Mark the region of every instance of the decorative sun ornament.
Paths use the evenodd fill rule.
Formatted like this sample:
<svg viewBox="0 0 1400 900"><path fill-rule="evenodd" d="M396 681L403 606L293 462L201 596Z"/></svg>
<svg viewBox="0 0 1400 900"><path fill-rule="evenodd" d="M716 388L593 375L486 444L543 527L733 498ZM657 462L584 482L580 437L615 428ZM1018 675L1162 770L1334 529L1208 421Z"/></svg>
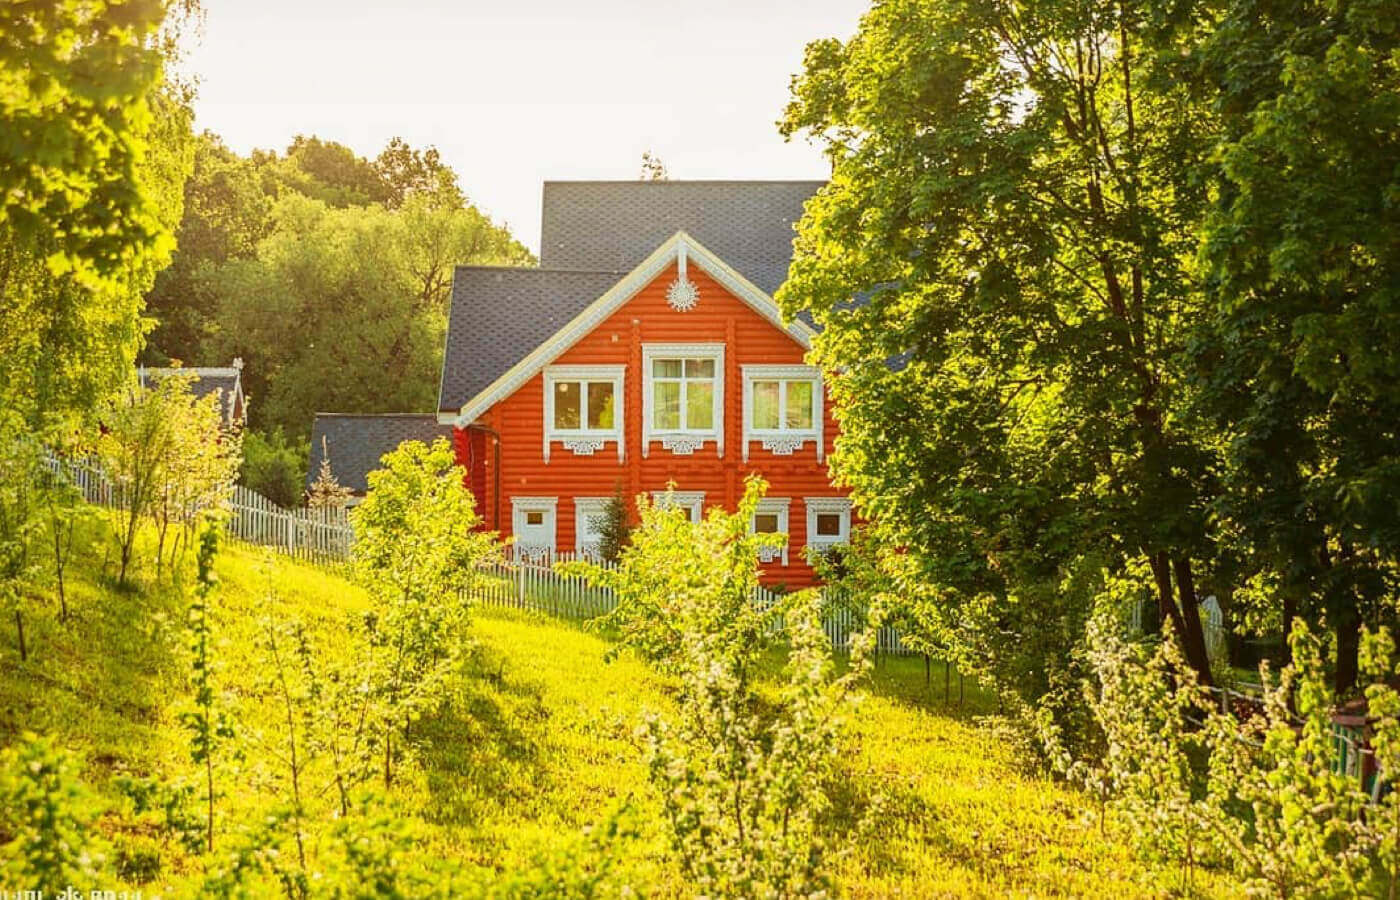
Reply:
<svg viewBox="0 0 1400 900"><path fill-rule="evenodd" d="M694 283L684 278L678 278L669 287L667 293L667 302L674 309L680 312L685 312L694 308L698 301L698 290Z"/></svg>
<svg viewBox="0 0 1400 900"><path fill-rule="evenodd" d="M674 309L680 312L685 312L694 308L698 304L699 295L697 286L687 278L687 263L686 248L684 243L680 243L678 249L678 277L669 287L667 291L667 302Z"/></svg>

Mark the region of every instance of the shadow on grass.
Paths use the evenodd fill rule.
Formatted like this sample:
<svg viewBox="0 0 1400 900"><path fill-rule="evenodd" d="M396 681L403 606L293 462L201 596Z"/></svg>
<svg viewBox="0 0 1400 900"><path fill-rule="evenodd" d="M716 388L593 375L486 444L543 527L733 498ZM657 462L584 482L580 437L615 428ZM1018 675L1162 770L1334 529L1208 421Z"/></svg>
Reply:
<svg viewBox="0 0 1400 900"><path fill-rule="evenodd" d="M541 760L541 747L547 732L550 714L537 687L509 678L504 661L486 648L479 646L465 666L454 697L436 715L424 718L415 727L420 760L426 774L433 805L424 811L425 818L440 824L473 824L486 813L524 803L544 790L545 772Z"/></svg>
<svg viewBox="0 0 1400 900"><path fill-rule="evenodd" d="M910 871L908 855L912 846L920 852L933 851L946 854L955 847L956 842L933 806L917 792L913 784L889 779L873 779L866 773L848 770L828 790L831 803L823 825L846 846L858 848L856 863L866 877L887 877Z"/></svg>

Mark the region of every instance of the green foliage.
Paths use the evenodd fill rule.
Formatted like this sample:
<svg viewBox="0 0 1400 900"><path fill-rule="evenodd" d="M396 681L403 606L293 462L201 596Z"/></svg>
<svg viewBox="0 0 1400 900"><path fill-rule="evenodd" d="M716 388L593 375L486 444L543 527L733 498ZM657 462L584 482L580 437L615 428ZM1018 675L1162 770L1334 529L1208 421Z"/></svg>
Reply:
<svg viewBox="0 0 1400 900"><path fill-rule="evenodd" d="M189 610L190 653L194 691L193 708L181 715L181 722L189 733L189 755L191 762L203 769L206 806L205 849L210 852L214 850L216 792L214 755L219 746L233 737L232 723L222 709L216 709L214 682L214 662L210 645L214 630L210 599L217 583L213 565L218 549L219 526L211 519L201 532L198 553L195 598Z"/></svg>
<svg viewBox="0 0 1400 900"><path fill-rule="evenodd" d="M136 2L7 4L0 11L0 127L6 138L0 145L0 226L4 243L16 242L36 251L55 275L72 272L91 283L117 274L142 254L161 249L170 242L139 176L152 116L150 97L161 80L161 59L151 41L166 14L168 4L159 0Z"/></svg>
<svg viewBox="0 0 1400 900"><path fill-rule="evenodd" d="M0 297L0 405L19 412L37 435L65 441L74 431L93 428L96 409L127 379L142 331L141 296L170 257L171 234L181 215L181 187L191 165L189 90L162 74L162 63L177 51L180 22L198 10L195 0L7 5L0 17L0 172Z"/></svg>
<svg viewBox="0 0 1400 900"><path fill-rule="evenodd" d="M1100 574L1147 563L1156 600L1201 677L1209 678L1194 582L1214 559L1206 534L1210 457L1174 414L1185 378L1178 352L1187 321L1203 303L1189 265L1206 196L1192 176L1211 146L1207 123L1172 72L1173 54L1158 52L1156 7L1114 2L1001 4L967 0L899 0L874 6L852 39L811 44L782 127L788 136L807 132L825 146L833 166L833 180L806 206L788 279L777 297L787 315L808 309L823 328L813 351L826 372L843 427L834 474L849 485L880 546L909 555L915 580L936 596L942 620L934 627L1005 690L1029 701L1077 675L1076 648L1082 645Z"/></svg>
<svg viewBox="0 0 1400 900"><path fill-rule="evenodd" d="M1254 894L1274 897L1362 895L1378 889L1375 861L1393 864L1392 800L1379 809L1369 807L1358 776L1341 772L1341 757L1332 726L1332 693L1327 684L1322 646L1301 621L1295 624L1291 642L1294 662L1274 680L1263 668L1264 695L1256 709L1235 700L1224 704L1181 668L1180 653L1170 640L1150 655L1116 637L1114 624L1096 619L1092 659L1097 681L1086 695L1105 734L1106 745L1098 766L1061 759L1070 773L1100 788L1114 811L1147 854L1184 863L1188 879L1196 866L1226 867L1236 872ZM1392 689L1380 683L1373 690L1380 703L1372 707L1377 733L1393 734L1399 725L1383 696ZM1389 648L1378 641L1372 651L1389 670Z"/></svg>
<svg viewBox="0 0 1400 900"><path fill-rule="evenodd" d="M605 503L600 521L595 527L600 539L599 553L606 562L616 562L621 556L623 550L628 543L632 532L631 514L620 482L614 493Z"/></svg>
<svg viewBox="0 0 1400 900"><path fill-rule="evenodd" d="M1336 690L1346 691L1356 679L1361 625L1395 621L1396 560L1400 553L1400 512L1393 501L1400 486L1393 426L1400 418L1395 382L1400 376L1400 318L1394 300L1400 292L1400 253L1393 239L1400 222L1395 201L1400 184L1394 161L1400 150L1400 73L1394 60L1400 36L1392 9L1371 0L1337 5L1238 1L1223 5L1217 26L1194 47L1197 90L1221 112L1214 205L1202 223L1201 263L1210 302L1189 350L1198 372L1194 410L1220 435L1224 488L1214 507L1242 578L1262 580L1272 588L1261 605L1258 593L1242 598L1250 613L1282 618L1285 633L1294 614L1316 627L1324 619L1339 633Z"/></svg>
<svg viewBox="0 0 1400 900"><path fill-rule="evenodd" d="M477 568L496 553L494 535L477 530L480 521L449 443L439 438L431 447L417 441L405 442L382 458L383 468L368 474L368 497L350 513L355 532L354 566L376 604L363 625L371 647L370 678L382 710L385 788L391 784L394 734L443 701L445 680L457 669L468 646L469 588L478 575Z"/></svg>
<svg viewBox="0 0 1400 900"><path fill-rule="evenodd" d="M238 482L285 508L294 508L301 504L304 487L306 461L308 453L308 442L288 439L280 426L267 431L247 430L242 435L242 464Z"/></svg>
<svg viewBox="0 0 1400 900"><path fill-rule="evenodd" d="M611 589L617 596L616 608L599 622L621 635L616 653L629 648L669 672L686 663L681 646L687 635L712 636L721 645L715 650L745 671L767 639L765 631L776 612L757 608L751 600L758 583L757 555L762 547L782 547L785 535L749 533L747 508L754 506L767 486L755 476L750 476L740 511L731 517L716 511L699 523L691 523L685 511L666 500L653 504L644 495L637 498L638 521L614 571L583 563L562 564L561 571L586 576L594 585Z"/></svg>
<svg viewBox="0 0 1400 900"><path fill-rule="evenodd" d="M560 567L616 591L619 605L605 620L622 635L617 649L633 649L678 679L678 717L650 713L637 733L644 743L651 781L660 793L673 847L688 878L706 896L810 896L829 889L829 836L822 827L838 777L843 721L851 688L865 675L873 631L858 638L849 670L834 677L830 643L821 626L821 600L813 590L792 595L780 608L761 609L754 600L760 548L781 545L786 536L750 533L749 524L767 485L751 476L735 515L713 508L701 523L691 523L683 511L666 502L654 506L639 498L640 523L615 570L580 562ZM764 702L754 688L758 667L781 622L790 642L786 680L775 703Z"/></svg>
<svg viewBox="0 0 1400 900"><path fill-rule="evenodd" d="M23 734L16 745L0 750L0 878L17 890L38 890L52 896L70 885L83 886L94 883L100 859L91 829L93 802L76 777L71 757L35 734Z"/></svg>
<svg viewBox="0 0 1400 900"><path fill-rule="evenodd" d="M199 516L218 505L231 490L241 459L240 436L225 431L217 395L195 398L190 391L190 378L173 374L143 388L130 381L126 390L103 410L104 431L97 441L97 458L121 500L122 507L116 511L122 523L119 540L120 558L119 581L126 582L140 522L148 515L157 525L159 538L155 552L158 569L162 561L169 524L181 524L188 539Z"/></svg>
<svg viewBox="0 0 1400 900"><path fill-rule="evenodd" d="M218 335L202 343L200 354L214 358L241 357L247 361L244 375L249 393L259 399L249 410L257 428L281 426L288 435L306 436L316 411L379 412L428 407L434 402L445 333L448 291L454 266L465 263L505 263L521 259L520 246L474 209L442 207L426 196L413 195L398 209L351 207L339 209L297 193L288 193L273 204L266 237L258 242L252 256L201 269L198 295L212 296Z"/></svg>

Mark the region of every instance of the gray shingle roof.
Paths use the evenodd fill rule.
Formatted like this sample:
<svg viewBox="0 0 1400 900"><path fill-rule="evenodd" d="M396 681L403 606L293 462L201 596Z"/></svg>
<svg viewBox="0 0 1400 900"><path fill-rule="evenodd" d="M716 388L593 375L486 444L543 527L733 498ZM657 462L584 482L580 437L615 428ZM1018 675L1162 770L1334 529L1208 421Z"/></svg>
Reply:
<svg viewBox="0 0 1400 900"><path fill-rule="evenodd" d="M825 183L817 181L561 181L544 183L540 269L460 266L455 271L438 409L454 412L539 346L678 231L685 231L771 296L782 283L790 263L795 225L806 201Z"/></svg>
<svg viewBox="0 0 1400 900"><path fill-rule="evenodd" d="M619 280L618 273L461 266L455 270L439 406L443 410L457 410L560 329Z"/></svg>
<svg viewBox="0 0 1400 900"><path fill-rule="evenodd" d="M232 425L238 411L236 407L241 393L241 360L236 360L233 367L138 367L138 379L143 386L173 374L191 377L190 392L196 398L202 398L217 391L222 412L226 422Z"/></svg>
<svg viewBox="0 0 1400 900"><path fill-rule="evenodd" d="M677 231L682 229L771 296L785 279L792 252L795 224L802 215L804 203L825 183L818 181L559 181L544 183L540 263L542 268L607 270L623 273L631 270Z"/></svg>
<svg viewBox="0 0 1400 900"><path fill-rule="evenodd" d="M329 454L332 472L338 483L360 495L367 491L367 473L381 467L380 458L406 440L419 440L429 444L438 437L452 440L452 427L438 424L434 414L380 414L376 415L317 413L314 420L306 485L308 489L318 476L322 458L323 439Z"/></svg>

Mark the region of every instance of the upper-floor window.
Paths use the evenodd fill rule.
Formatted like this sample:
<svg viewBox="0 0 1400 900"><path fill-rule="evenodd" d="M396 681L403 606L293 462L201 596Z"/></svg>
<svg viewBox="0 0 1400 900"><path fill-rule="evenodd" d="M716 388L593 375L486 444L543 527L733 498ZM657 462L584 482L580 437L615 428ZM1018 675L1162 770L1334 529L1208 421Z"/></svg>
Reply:
<svg viewBox="0 0 1400 900"><path fill-rule="evenodd" d="M575 454L590 455L602 449L608 441L615 442L620 462L624 451L622 415L624 366L549 366L544 373L545 404L544 459L549 461L551 442L558 442Z"/></svg>
<svg viewBox="0 0 1400 900"><path fill-rule="evenodd" d="M648 344L643 346L644 392L644 420L643 455L647 454L651 442L658 439L664 448L679 454L692 453L707 441L715 441L719 455L723 456L723 426L724 344Z"/></svg>
<svg viewBox="0 0 1400 900"><path fill-rule="evenodd" d="M815 445L818 461L823 455L822 420L822 393L820 372L817 368L803 365L744 365L743 370L744 396L744 437L743 456L747 460L750 441L760 441L764 449L777 454L790 455L809 441Z"/></svg>

